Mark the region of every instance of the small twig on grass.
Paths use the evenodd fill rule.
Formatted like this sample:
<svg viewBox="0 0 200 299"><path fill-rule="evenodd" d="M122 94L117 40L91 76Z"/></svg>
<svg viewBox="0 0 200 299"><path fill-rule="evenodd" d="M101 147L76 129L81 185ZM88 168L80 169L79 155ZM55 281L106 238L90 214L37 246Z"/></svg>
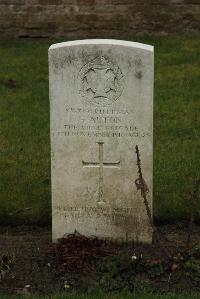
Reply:
<svg viewBox="0 0 200 299"><path fill-rule="evenodd" d="M19 213L30 210L33 208L31 207L27 207L25 208L21 208L9 213L9 216L12 216Z"/></svg>
<svg viewBox="0 0 200 299"><path fill-rule="evenodd" d="M186 244L186 246L189 250L190 246L191 240L191 235L193 231L193 229L195 218L195 214L198 210L197 202L198 194L200 186L200 179L197 179L195 180L194 181L193 193L192 191L190 199L191 201L191 211L189 223L188 228L188 234Z"/></svg>

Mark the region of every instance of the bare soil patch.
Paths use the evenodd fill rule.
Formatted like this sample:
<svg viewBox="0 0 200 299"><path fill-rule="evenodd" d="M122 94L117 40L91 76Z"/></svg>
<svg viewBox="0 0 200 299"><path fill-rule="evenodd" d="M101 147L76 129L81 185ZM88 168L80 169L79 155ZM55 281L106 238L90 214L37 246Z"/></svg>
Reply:
<svg viewBox="0 0 200 299"><path fill-rule="evenodd" d="M190 248L185 247L187 236L187 228L182 224L177 225L168 225L160 226L161 238L155 238L152 245L132 244L124 244L104 243L101 258L101 250L98 250L97 245L101 247L101 242L96 240L94 246L91 240L78 241L79 247L76 252L76 246L73 240L65 244L61 251L59 246L52 246L51 239L51 228L27 227L0 227L0 293L37 293L46 294L59 291L63 291L75 289L82 292L89 291L94 288L101 288L107 291L127 289L132 290L145 288L149 288L156 291L166 292L170 291L200 291L200 226L195 226L191 235L191 241ZM90 255L93 260L90 265ZM65 259L63 259L63 252L65 252ZM87 247L84 242L89 242ZM86 263L82 263L85 258ZM73 259L72 264L70 259ZM83 252L87 249L86 253Z"/></svg>

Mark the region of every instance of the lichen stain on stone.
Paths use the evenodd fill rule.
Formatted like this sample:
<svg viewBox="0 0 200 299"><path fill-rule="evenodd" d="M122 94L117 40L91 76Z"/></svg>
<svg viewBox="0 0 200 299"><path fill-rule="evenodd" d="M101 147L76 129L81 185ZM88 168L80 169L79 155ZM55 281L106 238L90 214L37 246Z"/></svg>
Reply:
<svg viewBox="0 0 200 299"><path fill-rule="evenodd" d="M143 71L144 67L142 60L139 56L136 56L133 62L134 64L135 73L135 77L138 79L141 79L143 75Z"/></svg>
<svg viewBox="0 0 200 299"><path fill-rule="evenodd" d="M135 76L137 79L141 79L143 75L142 72L143 71L137 71L135 72Z"/></svg>
<svg viewBox="0 0 200 299"><path fill-rule="evenodd" d="M63 57L56 57L52 54L50 55L51 59L54 71L55 72L60 69L62 69L66 67L66 65L70 65L74 63L77 58L76 59L75 55L71 54L64 55Z"/></svg>
<svg viewBox="0 0 200 299"><path fill-rule="evenodd" d="M126 230L131 232L135 227L139 227L139 222L136 218L131 215L115 215L112 220L112 224L117 227L118 225L121 228L127 229Z"/></svg>
<svg viewBox="0 0 200 299"><path fill-rule="evenodd" d="M66 56L65 57L63 65L63 68L66 64L69 65L70 65L74 63L77 59L75 55L76 54L71 53Z"/></svg>

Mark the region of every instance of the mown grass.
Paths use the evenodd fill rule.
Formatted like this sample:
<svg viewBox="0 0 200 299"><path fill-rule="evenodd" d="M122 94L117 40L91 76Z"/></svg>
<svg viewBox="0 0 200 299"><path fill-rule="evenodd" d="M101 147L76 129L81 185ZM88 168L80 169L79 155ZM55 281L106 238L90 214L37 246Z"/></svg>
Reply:
<svg viewBox="0 0 200 299"><path fill-rule="evenodd" d="M94 294L90 294L86 295L86 294L81 295L75 294L57 294L49 296L43 296L31 295L27 298L36 299L199 299L199 295L197 294L169 294L165 295L161 294L142 294L126 293L106 294L100 293L96 293ZM12 296L5 295L0 295L0 299L22 299L26 298L28 297L27 296L20 295Z"/></svg>
<svg viewBox="0 0 200 299"><path fill-rule="evenodd" d="M51 217L50 164L49 121L48 78L48 70L47 51L50 44L59 41L47 40L32 40L0 41L0 169L0 224L49 224ZM200 41L199 37L171 38L151 38L137 38L132 40L151 44L155 46L155 59L154 136L154 214L156 218L163 221L168 220L178 220L189 217L189 193L192 189L193 179L199 176L200 162L200 85Z"/></svg>

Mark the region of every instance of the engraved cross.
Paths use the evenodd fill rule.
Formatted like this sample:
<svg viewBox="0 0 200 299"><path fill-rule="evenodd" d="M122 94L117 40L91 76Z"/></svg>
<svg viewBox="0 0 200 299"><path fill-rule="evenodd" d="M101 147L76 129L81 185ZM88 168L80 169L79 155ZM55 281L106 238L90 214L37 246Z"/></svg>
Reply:
<svg viewBox="0 0 200 299"><path fill-rule="evenodd" d="M98 203L101 204L106 202L103 199L103 169L106 168L120 168L120 161L114 162L104 162L103 151L103 146L104 142L98 142L99 146L99 161L97 162L88 162L82 161L83 168L84 167L95 167L99 168L99 182L98 199Z"/></svg>

